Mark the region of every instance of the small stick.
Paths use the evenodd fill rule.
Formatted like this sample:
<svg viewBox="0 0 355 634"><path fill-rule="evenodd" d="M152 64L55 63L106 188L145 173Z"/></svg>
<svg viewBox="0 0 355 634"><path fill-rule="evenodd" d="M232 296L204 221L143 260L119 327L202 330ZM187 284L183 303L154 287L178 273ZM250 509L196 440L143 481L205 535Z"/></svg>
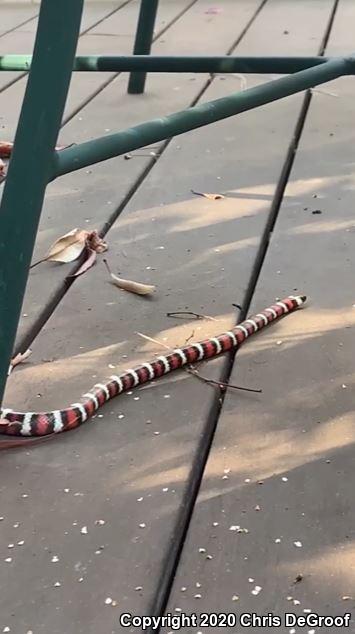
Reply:
<svg viewBox="0 0 355 634"><path fill-rule="evenodd" d="M107 260L104 258L103 257L103 261L106 267L109 274L112 275L112 272L109 265Z"/></svg>
<svg viewBox="0 0 355 634"><path fill-rule="evenodd" d="M29 269L31 269L48 260L46 259L48 258L44 258L40 260L31 265L30 265Z"/></svg>
<svg viewBox="0 0 355 634"><path fill-rule="evenodd" d="M229 388L255 393L262 393L262 389L256 389L238 386L220 381L216 381L212 379L209 379L199 374L198 370L191 365L187 367L181 369L191 374L202 381L206 383L212 384L217 386L221 389L225 389ZM171 351L171 347L162 342L137 331L136 330L136 334L147 340L159 345ZM185 343L187 343L194 335L193 331L188 338Z"/></svg>
<svg viewBox="0 0 355 634"><path fill-rule="evenodd" d="M196 318L197 319L207 319L215 321L219 320L210 316L204 315L191 311L174 311L166 313L167 318L168 317L175 317L181 315L181 316L186 315L190 315ZM183 319L186 317L182 317Z"/></svg>
<svg viewBox="0 0 355 634"><path fill-rule="evenodd" d="M200 375L198 371L191 366L187 371L203 382L215 385L222 389L230 388L249 392L258 393L262 393L262 389L255 389L238 386L220 381L216 381L212 379L209 379Z"/></svg>
<svg viewBox="0 0 355 634"><path fill-rule="evenodd" d="M194 337L195 333L194 329L191 334L189 336L185 341L185 345Z"/></svg>
<svg viewBox="0 0 355 634"><path fill-rule="evenodd" d="M212 384L217 386L221 389L225 389L229 388L256 393L262 393L262 389L255 389L238 386L211 379L208 379L199 374L199 373L191 364L189 367L181 368L186 372L191 374L202 381L206 383ZM170 346L168 346L162 342L146 335L137 331L136 330L136 334L147 340L159 345L167 349L171 350ZM194 333L192 333L186 341L186 342L193 337ZM146 389L145 387L141 389Z"/></svg>
<svg viewBox="0 0 355 634"><path fill-rule="evenodd" d="M160 341L150 337L146 335L136 331L135 335L136 334L147 340L157 344L169 350L171 350L170 346L167 345Z"/></svg>

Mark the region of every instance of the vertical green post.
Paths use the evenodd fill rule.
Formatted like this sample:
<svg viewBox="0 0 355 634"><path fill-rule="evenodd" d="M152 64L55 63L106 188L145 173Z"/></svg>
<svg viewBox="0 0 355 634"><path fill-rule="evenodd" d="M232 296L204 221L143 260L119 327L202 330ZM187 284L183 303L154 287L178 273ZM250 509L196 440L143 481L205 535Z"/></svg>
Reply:
<svg viewBox="0 0 355 634"><path fill-rule="evenodd" d="M46 187L53 169L54 150L67 96L80 27L83 0L42 0L32 64L16 134L13 154L11 158L0 210L0 404L2 399L22 305Z"/></svg>
<svg viewBox="0 0 355 634"><path fill-rule="evenodd" d="M154 29L159 0L141 0L140 11L138 21L135 41L133 53L135 55L150 55ZM128 94L143 94L146 80L146 73L142 72L134 72L130 74L128 86Z"/></svg>

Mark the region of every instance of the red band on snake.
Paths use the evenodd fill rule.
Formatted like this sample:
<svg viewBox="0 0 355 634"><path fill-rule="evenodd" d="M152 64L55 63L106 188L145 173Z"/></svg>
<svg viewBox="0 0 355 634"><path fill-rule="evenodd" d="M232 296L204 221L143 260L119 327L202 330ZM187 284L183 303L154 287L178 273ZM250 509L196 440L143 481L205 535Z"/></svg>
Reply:
<svg viewBox="0 0 355 634"><path fill-rule="evenodd" d="M289 296L257 314L245 320L230 330L218 336L177 349L148 363L144 363L135 369L130 369L118 376L111 376L109 381L95 385L92 390L84 395L81 401L61 410L54 410L50 412L36 413L31 412L23 413L7 409L0 410L0 433L9 436L20 436L29 438L50 436L77 428L92 416L100 407L113 398L138 386L190 364L210 359L232 350L236 350L246 339L276 320L300 307L306 300L306 296ZM3 448L0 440L0 449L18 446L24 442L9 440L3 442Z"/></svg>

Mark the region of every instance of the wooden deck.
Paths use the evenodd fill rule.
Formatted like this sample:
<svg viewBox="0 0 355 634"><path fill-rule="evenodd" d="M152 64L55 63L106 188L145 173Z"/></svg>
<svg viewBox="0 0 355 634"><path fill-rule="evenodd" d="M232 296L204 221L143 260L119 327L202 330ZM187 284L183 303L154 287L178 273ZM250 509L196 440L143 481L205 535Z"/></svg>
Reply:
<svg viewBox="0 0 355 634"><path fill-rule="evenodd" d="M108 403L92 422L47 444L24 451L1 452L0 563L1 572L0 631L18 634L110 634L141 629L120 626L120 614L146 615L257 612L282 616L287 612L338 615L355 610L355 568L353 484L355 442L353 419L355 293L354 289L354 80L349 76L313 91L308 108L303 93L136 153L130 161L121 157L63 177L49 186L33 259L39 259L57 237L76 227L99 229L109 223L107 259L120 275L158 286L155 298L147 301L110 286L102 261L68 288L71 265L42 264L31 271L16 345L34 349L29 361L12 372L6 391L6 406L25 411L55 409L77 400L97 380L161 353L162 347L137 335L141 333L172 347L218 333L234 324L238 316L234 303L243 305L251 294L251 313L296 290L309 295L309 306L257 336L238 353L230 382L263 389L262 395L228 391L220 411L217 391L184 372ZM333 16L334 0L218 0L161 0L152 54L315 55L325 46L329 56L353 51L354 3L350 0L340 0ZM127 96L127 75L76 73L72 81L60 143L78 142L272 79L264 76L150 75L144 96ZM78 49L81 53L131 53L139 2L87 2ZM0 5L0 53L30 53L35 31L37 8L31 5ZM1 139L12 140L27 78L15 73L1 73L0 78ZM261 272L254 289L255 267L263 252L286 165L291 168ZM200 374L220 380L227 371L226 359L204 363ZM215 318L187 322L166 318L167 311L190 310ZM301 116L305 119L293 164L290 148ZM225 193L225 199L214 201L193 195L190 190ZM215 632L220 627L183 626L184 633ZM283 625L275 631L288 634L293 628ZM297 632L326 631L309 626Z"/></svg>

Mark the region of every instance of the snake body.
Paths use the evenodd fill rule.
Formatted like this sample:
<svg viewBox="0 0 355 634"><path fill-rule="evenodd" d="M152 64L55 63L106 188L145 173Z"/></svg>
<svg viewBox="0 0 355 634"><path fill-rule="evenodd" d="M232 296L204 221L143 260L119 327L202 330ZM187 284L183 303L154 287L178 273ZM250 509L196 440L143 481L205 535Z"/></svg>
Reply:
<svg viewBox="0 0 355 634"><path fill-rule="evenodd" d="M75 403L64 409L40 413L27 412L23 413L7 409L0 410L0 433L10 436L20 436L30 438L48 436L75 429L89 419L100 407L113 398L138 386L158 378L184 366L209 359L238 348L246 339L272 322L293 311L300 307L306 300L306 296L289 296L242 322L227 332L215 337L199 342L190 344L180 349L176 349L164 356L160 356L148 363L144 363L134 369L130 369L118 376L114 375L105 383L97 383L91 391L83 395L81 402ZM19 446L13 443L6 446Z"/></svg>

